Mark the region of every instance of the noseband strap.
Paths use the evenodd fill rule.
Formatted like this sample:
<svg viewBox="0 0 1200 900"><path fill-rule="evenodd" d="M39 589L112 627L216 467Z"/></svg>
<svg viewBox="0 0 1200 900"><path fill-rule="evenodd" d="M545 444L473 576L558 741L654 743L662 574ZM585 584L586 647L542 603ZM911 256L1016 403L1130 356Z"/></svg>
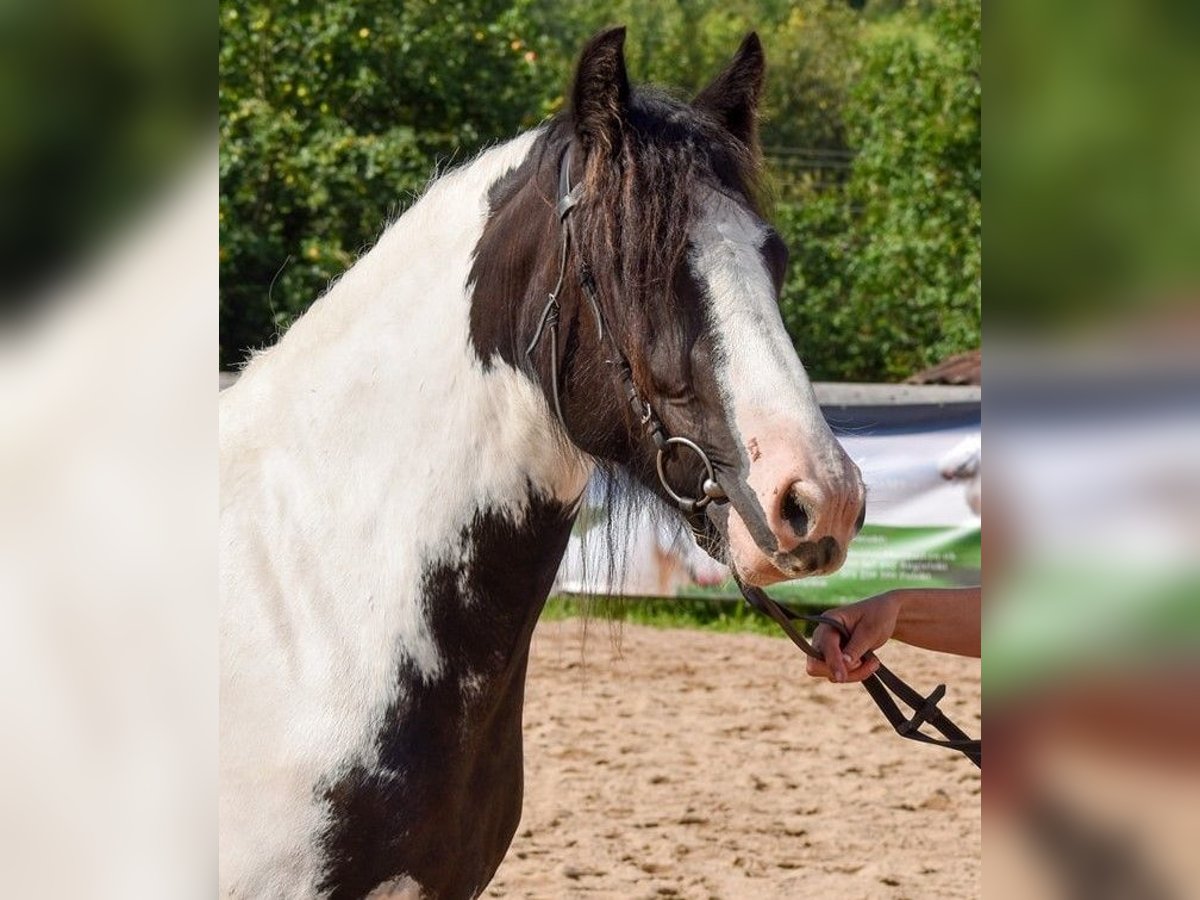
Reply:
<svg viewBox="0 0 1200 900"><path fill-rule="evenodd" d="M656 446L656 469L662 488L683 513L690 516L700 512L711 502L724 502L728 499L717 479L714 467L707 453L700 445L688 438L669 436L653 408L642 396L634 383L631 366L609 330L605 329L595 280L585 261L580 258L579 269L580 285L592 311L600 345L607 345L610 358L606 361L616 368L629 402L643 429ZM581 200L581 187L571 185L572 148L569 144L561 158L556 211L560 224L559 272L554 288L549 294L533 336L525 351L526 358L533 364L533 355L544 335L548 335L550 346L550 388L555 414L564 431L569 432L562 409L559 381L558 331L561 308L560 300L566 277L571 239L570 215ZM678 450L685 449L698 456L705 472L698 496L690 497L677 491L669 482L666 473L667 459Z"/></svg>

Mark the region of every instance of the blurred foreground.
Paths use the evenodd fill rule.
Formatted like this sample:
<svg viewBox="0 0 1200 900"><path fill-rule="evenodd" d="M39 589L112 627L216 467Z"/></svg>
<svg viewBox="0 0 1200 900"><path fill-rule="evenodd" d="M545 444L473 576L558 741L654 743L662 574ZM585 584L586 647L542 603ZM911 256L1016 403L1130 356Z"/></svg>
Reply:
<svg viewBox="0 0 1200 900"><path fill-rule="evenodd" d="M0 607L0 767L10 775L0 785L0 864L7 896L156 898L209 893L215 825L216 689L216 419L214 411L216 153L208 151L104 257L62 278L46 295L38 313L0 338Z"/></svg>
<svg viewBox="0 0 1200 900"><path fill-rule="evenodd" d="M1032 897L1189 897L1200 884L1200 864L1192 850L1200 825L1200 625L1200 371L1194 353L1172 354L1162 345L1131 354L1127 332L1072 352L1050 347L1009 355L995 340L989 362L989 509L984 548L987 584L983 648L989 743L985 807L988 817L986 884L999 898L1040 885Z"/></svg>
<svg viewBox="0 0 1200 900"><path fill-rule="evenodd" d="M1149 898L1194 896L1200 889L1200 861L1193 850L1200 827L1200 503L1200 174L1200 57L1195 55L1200 19L1191 3L1016 3L995 10L987 34L993 103L989 109L988 184L992 198L988 252L988 507L984 648L988 751L985 887L991 897Z"/></svg>

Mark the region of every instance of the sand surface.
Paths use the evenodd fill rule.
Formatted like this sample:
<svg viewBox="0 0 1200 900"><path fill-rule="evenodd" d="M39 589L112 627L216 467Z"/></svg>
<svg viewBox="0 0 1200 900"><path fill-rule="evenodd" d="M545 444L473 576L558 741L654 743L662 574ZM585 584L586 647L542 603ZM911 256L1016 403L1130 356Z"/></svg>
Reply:
<svg viewBox="0 0 1200 900"><path fill-rule="evenodd" d="M615 647L607 623L570 621L541 623L533 641L525 714L525 803L519 831L486 896L517 898L611 897L618 898L921 898L978 896L980 872L980 781L978 771L959 755L895 737L865 692L856 685L834 685L805 676L802 654L784 639L624 626ZM980 733L980 663L891 644L880 652L891 668L921 691L943 681L949 686L943 709L971 734Z"/></svg>

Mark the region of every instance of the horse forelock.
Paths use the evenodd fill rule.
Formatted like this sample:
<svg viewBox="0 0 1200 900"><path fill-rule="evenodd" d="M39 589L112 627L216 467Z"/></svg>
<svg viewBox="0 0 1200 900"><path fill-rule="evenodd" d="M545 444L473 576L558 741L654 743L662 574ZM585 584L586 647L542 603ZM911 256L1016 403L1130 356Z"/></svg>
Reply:
<svg viewBox="0 0 1200 900"><path fill-rule="evenodd" d="M624 347L638 346L650 336L646 330L650 317L678 319L673 280L685 262L694 221L701 211L700 204L707 191L718 190L757 213L761 203L761 160L756 148L741 143L704 113L658 89L644 87L633 92L623 131L623 140L614 154L592 153L586 164L577 233L581 249L601 287L602 302L610 303L606 312ZM637 381L646 386L649 373L642 370L644 355L634 353L630 360Z"/></svg>

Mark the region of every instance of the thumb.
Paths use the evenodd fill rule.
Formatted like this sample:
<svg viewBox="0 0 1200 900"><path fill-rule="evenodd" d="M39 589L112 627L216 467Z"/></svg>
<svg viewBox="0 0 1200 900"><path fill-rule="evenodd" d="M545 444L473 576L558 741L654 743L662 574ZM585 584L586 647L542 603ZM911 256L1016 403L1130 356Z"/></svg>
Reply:
<svg viewBox="0 0 1200 900"><path fill-rule="evenodd" d="M820 624L814 632L812 642L815 648L824 659L831 672L834 682L843 682L846 678L846 666L843 660L839 634L828 626Z"/></svg>
<svg viewBox="0 0 1200 900"><path fill-rule="evenodd" d="M844 654L849 661L848 665L853 668L859 665L863 657L876 648L867 629L860 627L852 632L843 650Z"/></svg>

